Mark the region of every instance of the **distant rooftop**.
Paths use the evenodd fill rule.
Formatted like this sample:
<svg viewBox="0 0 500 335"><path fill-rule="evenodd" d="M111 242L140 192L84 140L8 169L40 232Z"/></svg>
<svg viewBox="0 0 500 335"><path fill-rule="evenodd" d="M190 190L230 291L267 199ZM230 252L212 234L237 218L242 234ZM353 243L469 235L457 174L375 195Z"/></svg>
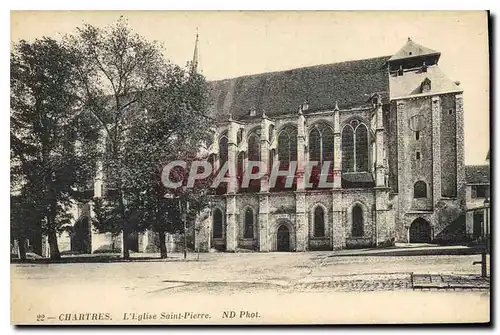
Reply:
<svg viewBox="0 0 500 335"><path fill-rule="evenodd" d="M489 184L490 182L490 166L488 165L466 165L465 167L466 183L469 184Z"/></svg>

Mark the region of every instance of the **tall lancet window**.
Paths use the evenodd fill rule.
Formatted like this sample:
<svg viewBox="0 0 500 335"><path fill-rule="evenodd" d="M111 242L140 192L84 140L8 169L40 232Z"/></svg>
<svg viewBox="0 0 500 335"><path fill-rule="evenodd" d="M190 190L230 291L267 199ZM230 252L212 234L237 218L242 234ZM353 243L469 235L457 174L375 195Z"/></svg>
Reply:
<svg viewBox="0 0 500 335"><path fill-rule="evenodd" d="M213 223L212 234L213 238L222 238L223 236L223 215L220 209L216 208L215 208L213 212Z"/></svg>
<svg viewBox="0 0 500 335"><path fill-rule="evenodd" d="M255 129L251 130L249 134L247 139L248 145L248 162L250 167L250 162L261 162L261 156L260 149L261 151L260 140L260 134L261 136L260 127ZM248 186L248 190L257 192L260 191L260 179L251 179ZM251 173L256 174L260 171L259 166L252 166Z"/></svg>
<svg viewBox="0 0 500 335"><path fill-rule="evenodd" d="M363 211L360 205L355 205L352 210L352 232L351 230L352 237L362 237L364 234L364 226Z"/></svg>
<svg viewBox="0 0 500 335"><path fill-rule="evenodd" d="M248 160L251 161L260 161L260 129L256 129L251 131L248 137Z"/></svg>
<svg viewBox="0 0 500 335"><path fill-rule="evenodd" d="M317 206L314 211L314 237L324 237L325 235L325 220L323 208L319 206Z"/></svg>
<svg viewBox="0 0 500 335"><path fill-rule="evenodd" d="M278 159L282 165L288 167L289 163L297 160L297 129L289 124L283 128L280 132L278 138Z"/></svg>
<svg viewBox="0 0 500 335"><path fill-rule="evenodd" d="M252 209L251 208L247 208L245 212L244 231L244 238L254 238L254 213Z"/></svg>
<svg viewBox="0 0 500 335"><path fill-rule="evenodd" d="M277 158L280 163L279 170L288 170L291 162L297 162L297 128L291 125L287 125L279 132L278 139L277 154ZM275 189L278 190L286 189L287 176L279 176L276 181ZM292 189L295 189L296 185L296 180L294 179L292 185ZM291 178L295 178L295 176L288 176Z"/></svg>
<svg viewBox="0 0 500 335"><path fill-rule="evenodd" d="M310 132L309 137L309 161L317 161L321 163L325 161L333 161L333 144L334 138L333 131L331 127L324 123L320 123L313 126Z"/></svg>
<svg viewBox="0 0 500 335"><path fill-rule="evenodd" d="M365 124L362 123L357 120L354 120L345 125L342 132L342 170L345 172L364 172L369 170L368 145L369 145L368 136L368 130Z"/></svg>
<svg viewBox="0 0 500 335"><path fill-rule="evenodd" d="M319 123L313 126L309 134L309 162L319 162L319 164L312 167L310 181L315 189L318 185L321 176L323 163L328 162L329 166L327 181L331 182L331 174L333 167L333 156L334 152L333 148L334 136L332 128L328 125L324 123Z"/></svg>
<svg viewBox="0 0 500 335"><path fill-rule="evenodd" d="M219 170L222 169L228 160L228 142L227 131L220 136L218 141L219 147ZM220 195L226 193L228 187L227 183L220 183L218 187L216 189L216 194ZM226 174L227 177L229 174L229 170Z"/></svg>
<svg viewBox="0 0 500 335"><path fill-rule="evenodd" d="M220 136L219 141L219 164L221 168L227 161L228 159L228 141L227 132L225 132Z"/></svg>

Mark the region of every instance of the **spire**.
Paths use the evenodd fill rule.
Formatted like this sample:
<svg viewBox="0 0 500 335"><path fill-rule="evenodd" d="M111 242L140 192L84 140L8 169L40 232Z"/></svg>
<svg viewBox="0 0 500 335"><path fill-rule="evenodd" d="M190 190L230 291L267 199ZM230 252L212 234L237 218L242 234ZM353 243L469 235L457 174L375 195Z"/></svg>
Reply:
<svg viewBox="0 0 500 335"><path fill-rule="evenodd" d="M194 52L191 66L192 68L191 70L196 73L198 72L199 63L198 48L198 43L199 39L198 28L196 30L196 36Z"/></svg>

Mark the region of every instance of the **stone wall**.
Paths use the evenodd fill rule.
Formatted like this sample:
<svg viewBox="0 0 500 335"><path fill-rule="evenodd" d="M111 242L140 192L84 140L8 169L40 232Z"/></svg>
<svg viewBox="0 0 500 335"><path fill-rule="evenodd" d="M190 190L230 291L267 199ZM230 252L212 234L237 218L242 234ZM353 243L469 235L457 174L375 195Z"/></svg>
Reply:
<svg viewBox="0 0 500 335"><path fill-rule="evenodd" d="M397 106L396 102L391 102L389 110L385 112L384 119L384 127L386 130L386 140L387 146L386 150L387 154L388 172L388 185L393 193L398 193L399 188L398 181L398 168L399 164L398 157L398 138L399 134L397 125L398 125L397 121L398 113Z"/></svg>
<svg viewBox="0 0 500 335"><path fill-rule="evenodd" d="M440 141L441 151L441 169L442 173L441 188L441 195L444 197L457 197L457 145L456 136L457 129L455 99L455 95L444 95L440 97L441 99L441 132Z"/></svg>
<svg viewBox="0 0 500 335"><path fill-rule="evenodd" d="M292 251L323 250L330 250L348 247L365 247L389 243L395 231L395 213L394 208L390 207L389 188L378 188L376 189L336 189L320 191L294 192L281 192L262 194L235 194L236 220L237 224L234 233L238 238L234 252L242 249L264 251L272 251L276 250L277 231L280 225L285 225L289 230ZM207 251L208 240L214 241L208 233L212 230L208 225L212 224L211 220L197 221L197 226L195 242L200 251ZM355 205L360 205L363 215L363 236L357 237L352 236L352 211ZM315 237L313 231L314 209L319 206L324 210L325 231L323 237ZM247 208L251 208L254 213L254 220L255 233L253 239L243 238L244 226L244 213ZM221 205L220 199L214 203ZM215 240L215 244L224 242ZM227 198L224 195L217 198Z"/></svg>

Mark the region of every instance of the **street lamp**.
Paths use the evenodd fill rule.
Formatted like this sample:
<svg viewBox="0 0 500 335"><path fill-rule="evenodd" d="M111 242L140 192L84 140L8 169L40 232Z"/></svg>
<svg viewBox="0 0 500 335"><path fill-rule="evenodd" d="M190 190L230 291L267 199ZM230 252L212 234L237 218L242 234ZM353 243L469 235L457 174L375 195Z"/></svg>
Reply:
<svg viewBox="0 0 500 335"><path fill-rule="evenodd" d="M484 220L483 218L484 224L484 249L482 255L482 276L485 277L487 276L487 269L486 267L487 263L486 258L487 254L489 251L489 241L490 237L489 230L489 204L490 206L488 195L486 195L486 197L484 201Z"/></svg>
<svg viewBox="0 0 500 335"><path fill-rule="evenodd" d="M489 228L489 199L487 194L484 201L484 205L483 209L484 213L483 218L482 241L483 245L481 255L481 261L473 262L473 264L481 264L481 277L487 277L487 254L489 250L489 232L488 234Z"/></svg>
<svg viewBox="0 0 500 335"><path fill-rule="evenodd" d="M169 199L175 199L179 200L179 209L182 214L183 226L183 231L184 229L183 236L183 255L185 260L187 257L187 237L186 233L187 225L187 214L189 210L189 201L186 201L186 212L182 213L183 212L182 203L180 200L180 196L175 196L169 193L168 193L164 195L164 198ZM184 186L183 189L185 189Z"/></svg>

